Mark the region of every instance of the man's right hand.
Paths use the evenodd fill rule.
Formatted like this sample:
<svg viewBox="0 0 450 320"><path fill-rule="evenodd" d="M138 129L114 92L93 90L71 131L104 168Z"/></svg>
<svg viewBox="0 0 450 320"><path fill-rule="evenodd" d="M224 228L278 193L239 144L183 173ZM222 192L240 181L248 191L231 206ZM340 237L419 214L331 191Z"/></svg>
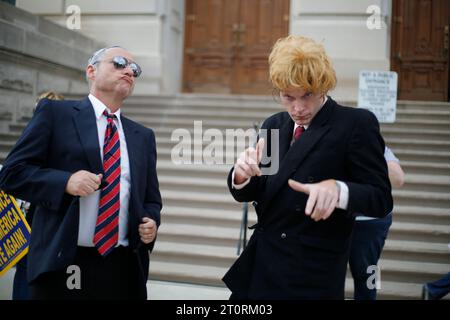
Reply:
<svg viewBox="0 0 450 320"><path fill-rule="evenodd" d="M264 138L260 138L256 146L256 149L251 147L242 152L236 162L234 166L234 184L238 185L243 183L250 178L254 176L261 176L261 171L259 167L261 160L264 147Z"/></svg>
<svg viewBox="0 0 450 320"><path fill-rule="evenodd" d="M66 186L65 192L69 194L75 196L87 196L97 191L101 183L101 180L103 176L102 174L96 174L89 172L85 170L80 170L71 175Z"/></svg>

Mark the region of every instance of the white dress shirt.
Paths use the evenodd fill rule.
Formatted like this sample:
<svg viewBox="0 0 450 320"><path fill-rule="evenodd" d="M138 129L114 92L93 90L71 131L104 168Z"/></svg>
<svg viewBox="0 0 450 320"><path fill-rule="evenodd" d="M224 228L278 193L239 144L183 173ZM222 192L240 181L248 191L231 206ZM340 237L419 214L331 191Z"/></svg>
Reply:
<svg viewBox="0 0 450 320"><path fill-rule="evenodd" d="M128 225L128 213L130 193L130 172L128 151L122 124L120 117L120 109L113 114L118 118L114 120L119 134L120 144L120 164L121 168L120 185L120 201L119 224L119 232L118 245L128 246L128 237L127 233ZM93 239L99 207L100 194L99 190L85 197L80 197L80 214L79 221L78 246L94 247ZM105 109L110 113L110 109L94 96L90 93L88 97L90 100L95 112L100 150L100 155L103 163L103 152L104 138L107 125L107 120L103 113ZM98 174L98 172L93 173Z"/></svg>
<svg viewBox="0 0 450 320"><path fill-rule="evenodd" d="M337 208L346 210L348 206L349 192L348 186L343 182L341 181L336 180L336 182L339 186L340 191L338 204L336 206ZM232 177L232 186L234 189L239 190L243 188L250 182L250 178L241 184L237 185L234 182L234 176L235 172L233 170ZM294 140L294 135L296 128L300 126L294 122L294 128L293 128L291 144ZM325 98L322 104L321 109L325 103L326 103L328 99L325 95ZM308 125L304 125L303 128L304 126L305 132L308 128Z"/></svg>

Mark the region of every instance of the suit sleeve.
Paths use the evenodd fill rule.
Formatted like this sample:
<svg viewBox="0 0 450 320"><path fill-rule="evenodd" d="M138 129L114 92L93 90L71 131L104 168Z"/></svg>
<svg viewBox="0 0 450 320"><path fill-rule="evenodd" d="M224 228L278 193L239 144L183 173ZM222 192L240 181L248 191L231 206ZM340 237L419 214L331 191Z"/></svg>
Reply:
<svg viewBox="0 0 450 320"><path fill-rule="evenodd" d="M384 217L392 211L393 203L390 184L386 162L384 158L384 141L380 133L378 121L372 113L365 110L358 110L359 114L348 145L348 164L349 180L345 182L349 189L349 194L348 211L351 215L360 214L373 217Z"/></svg>
<svg viewBox="0 0 450 320"><path fill-rule="evenodd" d="M53 120L52 122L52 105L50 100L43 99L39 104L33 117L27 126L16 144L5 160L3 168L0 172L0 189L16 197L30 202L34 204L43 206L51 210L56 210L60 205L65 193L65 188L70 177L71 173L69 172L48 168L48 156L51 145Z"/></svg>
<svg viewBox="0 0 450 320"><path fill-rule="evenodd" d="M150 131L151 149L152 151L150 156L149 171L147 174L147 185L144 206L145 211L151 219L155 220L155 221L159 227L161 220L160 216L160 212L162 208L162 202L159 188L159 184L156 169L157 156L155 136L153 132L154 131Z"/></svg>
<svg viewBox="0 0 450 320"><path fill-rule="evenodd" d="M144 208L144 214L155 221L159 228L161 221L161 215L162 203L157 174L156 167L157 157L155 136L152 130L150 130L150 141L151 151L149 159L149 164L148 168L145 198L143 206ZM151 251L153 249L156 239L156 237L154 241L145 246Z"/></svg>

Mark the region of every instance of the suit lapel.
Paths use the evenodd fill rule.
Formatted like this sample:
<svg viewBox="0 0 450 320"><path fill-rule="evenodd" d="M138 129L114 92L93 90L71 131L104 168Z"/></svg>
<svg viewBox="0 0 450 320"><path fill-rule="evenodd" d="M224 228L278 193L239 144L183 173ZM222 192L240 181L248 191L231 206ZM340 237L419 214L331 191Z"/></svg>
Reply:
<svg viewBox="0 0 450 320"><path fill-rule="evenodd" d="M93 173L103 173L103 167L101 159L100 150L98 139L98 133L95 113L90 101L87 97L74 107L76 111L73 116L73 120L78 133L79 138L84 150L90 166Z"/></svg>
<svg viewBox="0 0 450 320"><path fill-rule="evenodd" d="M307 157L311 150L330 129L330 125L327 123L330 114L334 105L334 103L329 97L327 103L322 108L313 120L311 124L298 141L295 141L293 145L289 148L289 144L291 140L293 125L289 134L289 139L282 140L281 136L286 134L280 133L280 155L281 161L278 173L267 178L265 201L267 205L280 189L281 187L285 185L290 177ZM287 140L288 149L284 156L281 152L284 147L283 145ZM290 118L288 121L294 123Z"/></svg>
<svg viewBox="0 0 450 320"><path fill-rule="evenodd" d="M279 151L280 161L282 161L287 153L290 147L290 144L292 140L292 134L294 126L294 124L293 120L289 117L288 121L280 128L280 138L279 136L280 142L280 147Z"/></svg>

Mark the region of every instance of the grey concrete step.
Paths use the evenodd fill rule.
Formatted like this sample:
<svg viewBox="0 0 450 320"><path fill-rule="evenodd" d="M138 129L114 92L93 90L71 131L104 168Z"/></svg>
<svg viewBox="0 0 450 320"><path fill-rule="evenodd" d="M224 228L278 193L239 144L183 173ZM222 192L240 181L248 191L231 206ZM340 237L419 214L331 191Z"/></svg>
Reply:
<svg viewBox="0 0 450 320"><path fill-rule="evenodd" d="M450 163L440 162L432 162L410 161L404 161L400 163L402 167L407 174L415 174L442 175L446 176L450 175Z"/></svg>
<svg viewBox="0 0 450 320"><path fill-rule="evenodd" d="M415 191L400 189L394 189L393 194L396 205L422 206L438 208L445 208L450 209L450 193L438 192Z"/></svg>
<svg viewBox="0 0 450 320"><path fill-rule="evenodd" d="M416 261L413 262L407 261L390 260L380 259L379 264L381 271L381 279L384 279L388 281L392 281L408 283L424 283L432 281L439 278L450 270L450 263L446 264Z"/></svg>
<svg viewBox="0 0 450 320"><path fill-rule="evenodd" d="M13 147L15 143L15 141L6 141L0 140L0 152L2 152L9 153L10 151Z"/></svg>
<svg viewBox="0 0 450 320"><path fill-rule="evenodd" d="M202 178L216 177L220 179L222 178L226 179L230 170L232 166L226 165L215 165L193 164L174 164L170 161L166 160L162 160L157 162L158 175L177 176L195 177Z"/></svg>
<svg viewBox="0 0 450 320"><path fill-rule="evenodd" d="M425 112L422 110L405 110L403 109L397 110L396 119L400 120L405 119L409 119L413 120L416 119L421 120L419 119L436 120L450 120L450 106L448 110L428 110Z"/></svg>
<svg viewBox="0 0 450 320"><path fill-rule="evenodd" d="M24 129L26 125L26 124L19 123L17 124L10 124L9 127L9 132L13 134L21 134Z"/></svg>
<svg viewBox="0 0 450 320"><path fill-rule="evenodd" d="M223 287L225 286L221 279L227 270L227 268L211 266L200 266L197 264L182 264L170 261L162 261L152 257L149 270L149 278L153 280L165 281L169 281L198 284L219 286Z"/></svg>
<svg viewBox="0 0 450 320"><path fill-rule="evenodd" d="M229 243L226 245L234 245L237 241L239 237L240 227L239 220L235 218L235 226L229 223L225 226L211 219L201 225L197 225L193 224L189 221L183 224L176 221L171 222L170 224L162 225L160 231L160 236L166 236L170 238L176 238L182 241L187 241L187 239L201 243L201 242L208 243L212 241L220 243ZM389 239L395 240L437 243L450 243L450 229L448 225L441 225L405 222L395 221L395 218L390 230L389 235ZM253 230L248 230L249 237ZM237 206L236 211L242 209ZM172 206L170 203L168 206Z"/></svg>
<svg viewBox="0 0 450 320"><path fill-rule="evenodd" d="M20 135L21 134L16 133L6 132L2 133L0 133L0 142L14 142L14 143L19 139Z"/></svg>
<svg viewBox="0 0 450 320"><path fill-rule="evenodd" d="M420 191L433 192L437 192L450 193L450 176L442 175L437 175L415 174L409 173L405 175L405 185L400 189L405 190Z"/></svg>
<svg viewBox="0 0 450 320"><path fill-rule="evenodd" d="M442 225L426 224L418 223L400 222L394 221L390 227L389 236L390 239L396 240L417 241L435 243L450 243L450 229L448 225Z"/></svg>
<svg viewBox="0 0 450 320"><path fill-rule="evenodd" d="M220 194L229 193L226 178L222 179L202 178L183 177L181 176L177 177L171 176L161 176L159 178L160 186L165 189L173 191L177 190L181 191L188 190L191 192L210 192L216 194Z"/></svg>
<svg viewBox="0 0 450 320"><path fill-rule="evenodd" d="M220 280L226 272L226 268L215 268L217 267L200 268L196 265L180 264L167 262L153 261L151 263L149 275L150 279L165 281L176 281L184 283L192 283L213 285L220 287L224 287L224 283ZM378 292L378 300L407 299L420 299L422 286L423 283L408 283L387 281L382 279L381 288ZM350 299L353 297L353 284L351 278L347 278L345 287L346 297ZM198 272L203 275L199 277Z"/></svg>
<svg viewBox="0 0 450 320"><path fill-rule="evenodd" d="M425 113L429 111L448 111L450 107L450 103L446 102L423 101L416 101L401 100L397 101L397 110L416 110Z"/></svg>
<svg viewBox="0 0 450 320"><path fill-rule="evenodd" d="M407 129L406 128L413 130L416 129L421 129L442 130L448 130L449 127L450 129L450 121L446 120L438 120L418 119L399 119L393 124L397 128Z"/></svg>
<svg viewBox="0 0 450 320"><path fill-rule="evenodd" d="M432 243L417 241L410 241L388 239L382 253L382 258L387 260L418 261L424 261L433 263L450 264L450 249L447 243Z"/></svg>
<svg viewBox="0 0 450 320"><path fill-rule="evenodd" d="M413 263L420 261L431 263L434 268L439 268L436 270L442 270L442 266L450 268L450 250L447 244L437 243L438 244L409 241L387 240L383 250L382 261L396 261L399 263L405 263L416 271ZM208 264L211 262L218 266L228 267L238 256L237 246L223 246L207 244L186 243L166 241L159 241L155 248L154 255L161 259L165 256L170 257L177 257L183 262L191 261L204 262Z"/></svg>
<svg viewBox="0 0 450 320"><path fill-rule="evenodd" d="M188 223L182 224L178 222L162 225L161 223L158 233L158 239L162 241L168 241L184 243L200 244L204 244L220 246L226 246L230 247L237 246L240 232L240 229L235 227L228 227L220 226L220 224L206 225L196 225ZM248 230L248 237L252 235L252 230Z"/></svg>
<svg viewBox="0 0 450 320"><path fill-rule="evenodd" d="M168 148L172 148L176 146L180 148L190 147L191 150L194 151L194 147L198 146L202 147L198 151L203 151L207 146L216 147L220 147L224 154L229 150L232 150L233 147L237 147L242 151L250 146L249 142L253 142L256 138L256 135L253 135L254 131L248 131L248 136L239 134L239 136L230 133L230 136L220 135L218 131L216 135L215 133L213 139L206 138L202 139L198 138L194 139L194 137L185 137L181 135L175 135L172 137L157 137L156 141L158 149L161 148L167 149Z"/></svg>
<svg viewBox="0 0 450 320"><path fill-rule="evenodd" d="M205 106L207 109L224 107L224 108L241 110L242 109L255 109L259 110L264 109L273 109L277 104L273 97L269 96L236 95L204 94L195 94L183 93L169 96L157 95L150 97L146 96L132 96L126 100L126 106L145 106L149 105L156 106L171 106L175 105L180 106L187 107L196 106L194 107Z"/></svg>
<svg viewBox="0 0 450 320"><path fill-rule="evenodd" d="M423 150L444 151L450 151L450 141L431 140L402 138L386 138L385 141L387 146L391 148L406 148L414 150Z"/></svg>
<svg viewBox="0 0 450 320"><path fill-rule="evenodd" d="M245 120L250 122L263 120L272 114L272 110L268 111L254 110L254 111L242 109L238 112L235 110L227 108L219 109L202 109L198 110L194 108L172 108L157 107L153 108L130 108L124 109L124 115L131 118L136 119L144 117L159 119L176 118L181 118L186 120L197 121L212 119L224 118L231 122L236 120L241 121ZM282 111L281 107L279 111Z"/></svg>
<svg viewBox="0 0 450 320"><path fill-rule="evenodd" d="M394 208L393 212L395 221L402 222L409 222L419 224L429 224L446 225L450 225L450 210L447 208L434 208L422 206L418 206L402 205L394 204Z"/></svg>
<svg viewBox="0 0 450 320"><path fill-rule="evenodd" d="M440 130L424 129L396 128L394 124L394 126L385 126L381 125L381 133L385 139L394 138L409 139L422 140L420 139L427 140L433 140L446 141L450 140L450 130Z"/></svg>
<svg viewBox="0 0 450 320"><path fill-rule="evenodd" d="M149 127L153 129L164 127L172 129L176 129L180 128L190 130L194 130L194 120L178 118L170 118L170 117L163 119L153 119L145 117L137 117L132 119L138 122L145 126ZM217 119L208 119L202 120L202 126L203 130L210 129L210 128L222 130L231 129L238 129L238 128L246 130L250 128L253 128L254 120L239 120L231 121L224 119L219 118Z"/></svg>
<svg viewBox="0 0 450 320"><path fill-rule="evenodd" d="M413 150L406 147L394 147L396 148L391 148L395 154L399 159L401 164L403 161L424 162L450 163L450 152L446 151L441 151L431 150L433 151L425 150Z"/></svg>
<svg viewBox="0 0 450 320"><path fill-rule="evenodd" d="M183 206L178 207L176 206L164 206L162 212L162 221L169 223L184 224L188 225L189 224L200 226L204 225L231 228L240 228L242 216L242 206L240 206L234 210L227 210L212 208L199 208ZM248 208L248 227L256 222L256 215L251 204Z"/></svg>
<svg viewBox="0 0 450 320"><path fill-rule="evenodd" d="M230 249L219 248L212 246L193 246L187 245L181 246L181 250L177 250L176 245L162 245L152 258L152 266L150 269L150 277L154 279L170 281L197 282L214 285L223 285L221 279L228 269L233 263L237 257L234 251ZM382 284L386 282L409 283L422 283L436 279L447 272L450 265L426 262L417 262L401 261L382 259L379 263L381 271L381 278Z"/></svg>

